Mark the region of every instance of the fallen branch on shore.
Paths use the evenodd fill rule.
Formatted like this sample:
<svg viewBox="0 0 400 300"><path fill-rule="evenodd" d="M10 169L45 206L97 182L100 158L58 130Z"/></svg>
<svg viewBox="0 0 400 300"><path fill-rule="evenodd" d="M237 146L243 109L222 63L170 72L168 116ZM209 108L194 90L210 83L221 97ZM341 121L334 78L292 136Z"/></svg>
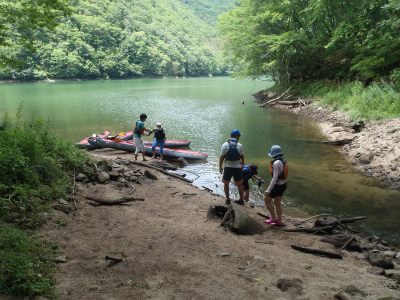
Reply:
<svg viewBox="0 0 400 300"><path fill-rule="evenodd" d="M365 216L358 216L360 217L347 218L339 219L338 222L343 224L344 223L353 223L359 220L367 219L367 217Z"/></svg>
<svg viewBox="0 0 400 300"><path fill-rule="evenodd" d="M121 262L124 260L122 259L108 256L105 257L106 260L110 260L114 262L115 263Z"/></svg>
<svg viewBox="0 0 400 300"><path fill-rule="evenodd" d="M326 256L330 258L341 259L342 259L342 255L335 253L323 250L315 249L304 247L293 245L291 245L292 248L299 251L306 253L310 253L310 254Z"/></svg>
<svg viewBox="0 0 400 300"><path fill-rule="evenodd" d="M352 236L342 247L340 250L344 250L355 238L355 236Z"/></svg>
<svg viewBox="0 0 400 300"><path fill-rule="evenodd" d="M327 226L323 227L319 227L305 228L300 228L284 229L284 231L289 232L300 232L313 233L321 231L331 231L337 226Z"/></svg>
<svg viewBox="0 0 400 300"><path fill-rule="evenodd" d="M353 223L359 220L365 219L368 217L362 216L358 216L360 217L348 218L338 219L334 217L328 217L324 219L319 219L315 222L314 227L308 228L300 228L284 229L284 231L291 232L302 232L313 233L322 231L325 232L331 232L339 225L345 224L348 223Z"/></svg>
<svg viewBox="0 0 400 300"><path fill-rule="evenodd" d="M113 200L111 199L98 198L96 197L86 196L85 198L92 201L96 202L102 205L117 205L129 202L136 201L144 201L144 198L126 197L121 198Z"/></svg>
<svg viewBox="0 0 400 300"><path fill-rule="evenodd" d="M153 166L149 164L144 163L136 161L131 161L131 163L143 166L154 169L166 175L185 181L189 183L193 183L193 181L183 177L179 175L174 174L166 171L160 168Z"/></svg>
<svg viewBox="0 0 400 300"><path fill-rule="evenodd" d="M333 296L335 297L335 298L339 300L348 300L350 299L341 292L339 292Z"/></svg>
<svg viewBox="0 0 400 300"><path fill-rule="evenodd" d="M355 238L356 237L355 235L345 234L334 234L336 235L326 236L320 240L323 242L328 243L329 243L333 245L338 248L340 247L340 250L344 250L344 249L362 252L362 250L360 246Z"/></svg>
<svg viewBox="0 0 400 300"><path fill-rule="evenodd" d="M351 138L349 139L345 139L333 141L323 141L322 143L329 145L343 145L351 143L354 140Z"/></svg>
<svg viewBox="0 0 400 300"><path fill-rule="evenodd" d="M267 105L278 101L282 99L296 84L297 86L297 82L296 82L283 93L277 97L262 104L261 107L265 107Z"/></svg>

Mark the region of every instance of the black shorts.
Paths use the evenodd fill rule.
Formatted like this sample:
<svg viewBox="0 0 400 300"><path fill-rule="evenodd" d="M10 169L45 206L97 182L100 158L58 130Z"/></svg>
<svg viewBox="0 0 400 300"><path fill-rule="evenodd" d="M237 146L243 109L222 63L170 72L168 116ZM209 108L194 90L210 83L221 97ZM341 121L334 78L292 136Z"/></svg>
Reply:
<svg viewBox="0 0 400 300"><path fill-rule="evenodd" d="M275 184L271 190L271 192L269 194L272 199L276 197L281 197L286 189L286 183L285 183L282 185Z"/></svg>
<svg viewBox="0 0 400 300"><path fill-rule="evenodd" d="M249 190L249 184L248 180L243 180L242 187L243 185L243 190L245 191Z"/></svg>
<svg viewBox="0 0 400 300"><path fill-rule="evenodd" d="M229 184L232 177L233 175L234 181L237 184L241 184L243 180L242 171L242 169L240 168L235 168L225 167L224 170L222 182L226 184L227 183Z"/></svg>

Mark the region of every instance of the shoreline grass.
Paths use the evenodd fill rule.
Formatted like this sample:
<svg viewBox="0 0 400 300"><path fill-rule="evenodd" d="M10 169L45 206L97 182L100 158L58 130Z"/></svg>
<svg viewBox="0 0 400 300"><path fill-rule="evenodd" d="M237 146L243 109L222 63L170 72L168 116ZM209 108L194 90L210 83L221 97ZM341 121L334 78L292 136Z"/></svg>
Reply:
<svg viewBox="0 0 400 300"><path fill-rule="evenodd" d="M57 254L57 245L46 242L36 236L36 229L41 223L41 217L46 212L50 211L55 200L62 198L73 193L73 174L82 170L91 159L86 152L78 149L74 146L57 138L50 130L50 123L40 119L32 119L28 122L21 122L22 110L22 104L14 120L6 114L0 124L0 266L0 294L8 294L16 296L27 296L32 297L41 296L50 299L56 299L53 276L56 269L54 259Z"/></svg>

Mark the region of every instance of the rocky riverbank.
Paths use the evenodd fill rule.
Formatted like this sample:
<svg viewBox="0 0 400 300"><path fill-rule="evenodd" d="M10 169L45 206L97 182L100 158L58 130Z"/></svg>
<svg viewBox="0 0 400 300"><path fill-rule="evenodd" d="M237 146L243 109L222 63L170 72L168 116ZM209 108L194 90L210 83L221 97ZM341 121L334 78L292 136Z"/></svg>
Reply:
<svg viewBox="0 0 400 300"><path fill-rule="evenodd" d="M386 120L366 122L361 121L355 122L349 119L346 114L336 111L332 112L329 108L322 107L312 102L313 99L302 99L302 102L291 100L292 104L288 105L288 100L285 105L277 101L270 104L293 113L311 117L319 122L319 126L322 132L329 141L342 145L341 152L359 171L364 173L368 176L373 176L396 187L400 187L400 118ZM272 99L276 99L277 94L270 94L262 91L253 95L257 100L261 106L266 107L265 103Z"/></svg>

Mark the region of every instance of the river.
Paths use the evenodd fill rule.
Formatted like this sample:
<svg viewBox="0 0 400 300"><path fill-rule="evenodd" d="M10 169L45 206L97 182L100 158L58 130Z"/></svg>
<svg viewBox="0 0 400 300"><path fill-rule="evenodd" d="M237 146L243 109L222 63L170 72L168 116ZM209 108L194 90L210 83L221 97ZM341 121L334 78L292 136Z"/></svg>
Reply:
<svg viewBox="0 0 400 300"><path fill-rule="evenodd" d="M256 179L251 183L250 198L258 205L263 205L263 195L270 178L268 171L270 160L267 153L272 145L280 145L290 166L287 192L283 196L284 213L303 217L326 213L342 217L368 216L365 221L359 221L350 228L384 239L394 245L400 245L399 227L400 193L389 186L356 171L335 148L318 142L325 140L315 121L270 107L260 108L251 95L270 86L271 82L264 81L236 80L224 77L211 78L148 79L130 80L46 82L9 84L0 84L0 118L6 113L14 117L19 105L23 106L23 118L39 117L50 120L54 131L66 140L75 143L90 135L109 129L115 134L131 130L142 112L148 115L146 126L151 129L156 122L162 122L167 131L167 139L192 140L190 150L208 153L208 160L193 162L187 167L177 172L184 173L200 188L208 188L223 195L223 186L218 169L219 154L222 143L226 141L233 129L238 129L244 134L240 140L244 147L246 164L257 164L260 175L267 183L258 188ZM233 198L237 197L236 187L232 186Z"/></svg>

